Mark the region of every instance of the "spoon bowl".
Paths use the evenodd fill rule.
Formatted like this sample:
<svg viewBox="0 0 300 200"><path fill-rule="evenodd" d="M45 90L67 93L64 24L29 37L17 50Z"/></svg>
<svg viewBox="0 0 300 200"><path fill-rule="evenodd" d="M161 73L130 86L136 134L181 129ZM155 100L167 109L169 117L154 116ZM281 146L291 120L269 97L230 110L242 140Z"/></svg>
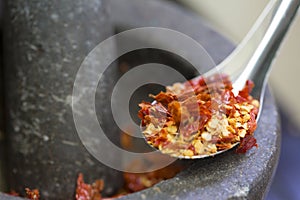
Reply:
<svg viewBox="0 0 300 200"><path fill-rule="evenodd" d="M267 81L272 62L281 43L289 27L292 22L300 4L300 0L283 0L281 1L271 0L253 26L244 39L240 44L224 61L214 68L201 76L204 80L208 80L212 77L219 74L226 74L232 82L233 87L232 91L235 96L242 90L247 80L250 80L254 82L255 86L251 93L252 97L260 102L260 104L256 119L257 122L259 119L263 103L263 99ZM208 154L188 156L180 155L171 155L183 159L197 159L216 155L224 152L238 145L240 143L238 142L230 146L232 147L224 150L220 150L214 153ZM198 76L191 81L199 79ZM155 100L152 104L153 106L156 102Z"/></svg>

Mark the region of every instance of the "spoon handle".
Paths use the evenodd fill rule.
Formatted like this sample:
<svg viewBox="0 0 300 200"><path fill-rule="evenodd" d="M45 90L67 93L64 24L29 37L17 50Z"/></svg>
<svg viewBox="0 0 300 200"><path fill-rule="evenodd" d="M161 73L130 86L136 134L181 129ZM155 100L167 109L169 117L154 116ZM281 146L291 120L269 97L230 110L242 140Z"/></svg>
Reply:
<svg viewBox="0 0 300 200"><path fill-rule="evenodd" d="M235 90L241 90L246 80L250 79L254 82L256 86L251 94L254 98L260 99L261 103L263 96L265 87L273 59L276 55L276 53L285 35L297 12L300 2L300 0L283 0L279 2L279 6L277 7L270 23L265 33L258 44L253 54L250 58L249 61L240 76L234 81L233 86Z"/></svg>

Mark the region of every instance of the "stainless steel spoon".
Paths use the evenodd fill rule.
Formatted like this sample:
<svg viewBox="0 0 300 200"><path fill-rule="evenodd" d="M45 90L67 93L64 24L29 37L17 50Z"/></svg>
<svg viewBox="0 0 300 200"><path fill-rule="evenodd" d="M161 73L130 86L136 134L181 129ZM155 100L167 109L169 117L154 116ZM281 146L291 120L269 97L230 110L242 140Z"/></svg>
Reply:
<svg viewBox="0 0 300 200"><path fill-rule="evenodd" d="M259 100L260 104L259 112L257 118L259 120L264 99L264 95L269 74L272 62L276 56L276 53L296 14L300 4L300 0L280 0L282 1L271 0L244 39L236 49L221 63L213 69L204 74L205 78L217 73L223 73L229 75L230 78L233 84L233 92L236 94L243 88L246 81L251 80L256 84L251 94L255 99ZM211 155L202 155L191 157L182 157L180 158L190 159L201 158L218 154L227 150L223 150Z"/></svg>
<svg viewBox="0 0 300 200"><path fill-rule="evenodd" d="M252 96L260 101L260 110L262 107L264 94L269 73L272 62L276 56L276 53L286 33L296 14L300 4L300 0L280 0L282 1L271 0L246 36L239 46L221 63L213 69L203 75L206 77L216 73L223 73L229 75L231 80L233 83L233 90L235 94L244 87L246 80L251 80L256 84L251 94ZM261 112L260 111L256 119L258 119Z"/></svg>
<svg viewBox="0 0 300 200"><path fill-rule="evenodd" d="M202 75L205 79L206 78L218 73L223 74L227 74L230 78L233 84L233 93L236 94L243 88L247 80L251 80L256 84L251 94L254 98L260 101L260 107L257 119L258 121L261 111L264 94L269 73L272 62L281 43L285 35L297 12L300 2L300 0L271 0L266 7L253 26L244 39L234 51L221 63L213 69ZM209 155L198 155L190 157L188 156L178 156L178 158L189 159L194 159L207 157L222 153L228 149ZM235 143L234 147L239 143Z"/></svg>

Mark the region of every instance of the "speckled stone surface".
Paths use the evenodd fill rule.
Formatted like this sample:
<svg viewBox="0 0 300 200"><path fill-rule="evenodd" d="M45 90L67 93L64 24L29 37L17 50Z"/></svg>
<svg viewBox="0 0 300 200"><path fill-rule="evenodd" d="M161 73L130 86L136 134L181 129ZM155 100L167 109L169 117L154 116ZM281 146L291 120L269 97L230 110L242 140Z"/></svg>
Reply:
<svg viewBox="0 0 300 200"><path fill-rule="evenodd" d="M42 0L38 1L6 1L6 11L4 32L5 60L5 92L7 134L9 141L8 179L9 187L20 193L24 193L24 187L40 188L42 199L72 199L74 195L77 176L79 172L84 173L86 181L91 181L103 177L111 187L106 187L105 193L112 193L122 183L118 172L105 166L92 157L82 145L77 135L74 124L71 107L73 85L76 73L85 56L100 42L113 34L113 27L109 20L107 11L106 0L93 0L89 1L81 0L75 0L53 1Z"/></svg>
<svg viewBox="0 0 300 200"><path fill-rule="evenodd" d="M5 164L4 153L4 143L3 124L4 121L3 102L4 97L3 92L3 75L2 71L3 69L2 62L3 60L2 49L1 47L0 54L0 191L5 190L6 186L5 179L4 169L3 169ZM2 26L3 15L2 7L3 9L2 2L2 1L0 0L0 35L2 38ZM3 42L1 39L0 44L2 46L3 46Z"/></svg>
<svg viewBox="0 0 300 200"><path fill-rule="evenodd" d="M4 117L3 106L3 82L2 71L2 67L0 64L0 191L2 191L6 189L5 174L5 169L4 171L6 161L5 158L5 143L4 139L5 140L3 132L4 127L3 126L4 120L3 115ZM0 63L2 58L0 54Z"/></svg>
<svg viewBox="0 0 300 200"><path fill-rule="evenodd" d="M265 102L258 128L255 134L258 142L259 148L250 150L247 154L243 155L235 154L233 150L218 156L195 161L187 161L190 167L176 176L175 178L162 182L151 188L137 193L122 197L120 199L206 199L263 199L269 187L272 177L277 165L280 146L280 129L278 121L278 114L273 97L268 92L265 98ZM160 0L113 0L111 3L111 8L110 12L112 19L118 30L125 30L131 28L147 26L155 26L169 28L182 32L190 36L203 45L217 64L231 52L234 47L231 42L212 29L195 14L189 12L170 2L164 2ZM53 129L53 126L57 126L54 121L46 127ZM56 93L52 89L48 94ZM46 149L52 148L56 146L50 146ZM44 151L45 147L38 150ZM41 180L45 181L50 184L49 180ZM47 166L46 171L51 170ZM28 130L33 127L27 127Z"/></svg>

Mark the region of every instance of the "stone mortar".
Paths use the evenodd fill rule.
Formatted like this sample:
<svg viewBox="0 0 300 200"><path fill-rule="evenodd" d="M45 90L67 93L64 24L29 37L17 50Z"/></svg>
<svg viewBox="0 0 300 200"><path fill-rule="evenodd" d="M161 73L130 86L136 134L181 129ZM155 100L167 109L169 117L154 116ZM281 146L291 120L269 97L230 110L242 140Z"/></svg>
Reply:
<svg viewBox="0 0 300 200"><path fill-rule="evenodd" d="M122 197L119 199L227 199L263 199L270 185L278 161L280 146L280 125L278 121L279 116L275 104L274 99L268 91L265 97L265 102L263 110L255 136L257 139L259 148L250 150L246 155L235 154L233 150L215 157L192 161L187 161L192 165L174 178L162 182L149 189ZM216 63L221 62L234 48L233 44L228 40L215 31L197 15L171 2L167 2L159 0L116 0L111 2L111 8L110 12L113 22L119 30L125 30L131 28L149 26L163 27L177 30L190 36L204 46ZM1 200L20 199L21 198L9 197L0 195Z"/></svg>
<svg viewBox="0 0 300 200"><path fill-rule="evenodd" d="M8 186L20 193L24 193L24 187L39 188L44 199L71 199L74 195L77 175L81 171L85 176L86 181L91 181L98 178L102 178L112 185L104 190L106 194L114 193L122 183L121 177L117 171L105 166L92 157L82 145L75 129L71 106L74 80L78 69L85 56L99 43L114 33L112 24L107 11L106 0L94 0L87 2L83 0L52 1L43 0L39 1L6 1L5 9L4 40L4 63L6 119L6 132L9 144L8 175ZM107 88L110 82L105 82Z"/></svg>

